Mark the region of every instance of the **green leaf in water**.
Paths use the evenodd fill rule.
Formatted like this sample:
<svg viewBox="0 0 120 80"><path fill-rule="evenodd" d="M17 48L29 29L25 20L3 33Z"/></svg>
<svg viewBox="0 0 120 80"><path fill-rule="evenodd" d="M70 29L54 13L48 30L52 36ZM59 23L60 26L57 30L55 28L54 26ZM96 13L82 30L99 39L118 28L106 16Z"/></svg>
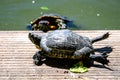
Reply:
<svg viewBox="0 0 120 80"><path fill-rule="evenodd" d="M70 71L76 73L83 73L88 71L88 68L83 66L83 63L81 62L74 64L73 67L70 68Z"/></svg>
<svg viewBox="0 0 120 80"><path fill-rule="evenodd" d="M41 6L43 7L40 7L40 9L45 10L49 10L49 8L45 6Z"/></svg>

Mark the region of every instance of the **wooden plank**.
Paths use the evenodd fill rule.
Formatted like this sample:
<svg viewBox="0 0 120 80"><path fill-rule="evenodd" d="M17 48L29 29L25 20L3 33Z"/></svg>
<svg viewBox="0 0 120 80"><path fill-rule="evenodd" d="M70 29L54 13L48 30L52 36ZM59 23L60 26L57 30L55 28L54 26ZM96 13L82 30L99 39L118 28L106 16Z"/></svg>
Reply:
<svg viewBox="0 0 120 80"><path fill-rule="evenodd" d="M72 73L67 69L58 68L46 65L46 64L39 66L34 65L33 62L32 57L36 51L39 51L35 48L34 44L32 44L28 38L28 35L29 31L0 31L0 80L120 80L120 30L89 30L91 31L83 30L81 30L77 31L73 31L80 35L83 35L92 38L102 34L106 32L110 32L111 35L110 36L108 39L98 42L92 45L96 48L101 48L107 46L109 46L113 48L113 50L109 55L108 60L109 58L110 62L109 66L106 66L109 68L102 67L104 66L99 66L95 67L95 66L89 68L89 71L85 73L79 74L81 73ZM41 35L45 34L41 32ZM99 63L94 63L97 64Z"/></svg>

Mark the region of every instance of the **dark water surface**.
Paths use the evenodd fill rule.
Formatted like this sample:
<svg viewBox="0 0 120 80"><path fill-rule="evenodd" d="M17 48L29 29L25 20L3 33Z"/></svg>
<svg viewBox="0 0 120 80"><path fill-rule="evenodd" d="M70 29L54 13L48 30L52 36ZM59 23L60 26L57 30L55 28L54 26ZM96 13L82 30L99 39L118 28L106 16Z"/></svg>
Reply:
<svg viewBox="0 0 120 80"><path fill-rule="evenodd" d="M74 22L78 27L78 29L87 30L107 30L120 29L120 0L1 0L0 3L0 30L26 30L26 25L31 21L35 19L45 13L55 13L63 15L68 17L74 21ZM40 7L44 7L43 6L47 7L50 10L45 10L40 8Z"/></svg>

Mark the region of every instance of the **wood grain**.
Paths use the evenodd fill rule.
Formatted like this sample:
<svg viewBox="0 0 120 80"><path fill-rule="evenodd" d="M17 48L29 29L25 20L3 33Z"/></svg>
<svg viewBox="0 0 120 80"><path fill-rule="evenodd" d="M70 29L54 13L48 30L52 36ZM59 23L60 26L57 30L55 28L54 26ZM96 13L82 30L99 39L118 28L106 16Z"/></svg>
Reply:
<svg viewBox="0 0 120 80"><path fill-rule="evenodd" d="M33 60L32 57L36 51L38 51L34 45L35 44L32 44L28 38L28 35L29 31L0 31L0 80L120 80L120 30L92 30L88 31L81 30L77 31L73 31L80 35L83 35L89 37L90 39L99 35L102 35L103 33L110 32L111 35L110 36L108 39L98 42L93 45L96 48L103 48L107 46L112 47L113 50L110 53L108 58L110 61L110 62L109 66L106 66L106 68L96 62L95 61L96 66L94 66L90 67L88 72L84 73L71 73L68 69L62 68L53 67L48 65L44 64L40 66L37 66L33 64ZM40 32L42 36L45 33ZM103 49L106 50L108 49Z"/></svg>

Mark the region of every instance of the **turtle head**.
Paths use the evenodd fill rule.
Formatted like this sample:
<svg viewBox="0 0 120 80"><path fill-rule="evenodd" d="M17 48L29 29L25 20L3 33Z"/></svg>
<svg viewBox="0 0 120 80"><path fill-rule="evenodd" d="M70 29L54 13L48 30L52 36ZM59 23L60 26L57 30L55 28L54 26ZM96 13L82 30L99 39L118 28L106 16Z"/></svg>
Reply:
<svg viewBox="0 0 120 80"><path fill-rule="evenodd" d="M29 30L38 31L42 30L40 31L46 32L50 30L62 29L61 26L62 22L58 20L57 21L57 25L54 23L53 22L55 21L51 22L47 20L42 20L40 21L35 21L30 23L32 24L27 25L27 29ZM60 23L61 23L61 24L60 25Z"/></svg>
<svg viewBox="0 0 120 80"><path fill-rule="evenodd" d="M41 20L38 24L38 27L37 25L35 30L43 30L41 31L46 32L50 30L49 25L50 25L49 21L45 20Z"/></svg>
<svg viewBox="0 0 120 80"><path fill-rule="evenodd" d="M33 44L35 44L36 48L41 49L40 45L41 37L38 32L34 33L36 32L29 32L28 37Z"/></svg>
<svg viewBox="0 0 120 80"><path fill-rule="evenodd" d="M46 20L42 20L37 23L31 22L31 24L27 25L27 29L30 30L38 31L43 30L41 31L46 32L50 30L49 25L50 27L50 22Z"/></svg>

